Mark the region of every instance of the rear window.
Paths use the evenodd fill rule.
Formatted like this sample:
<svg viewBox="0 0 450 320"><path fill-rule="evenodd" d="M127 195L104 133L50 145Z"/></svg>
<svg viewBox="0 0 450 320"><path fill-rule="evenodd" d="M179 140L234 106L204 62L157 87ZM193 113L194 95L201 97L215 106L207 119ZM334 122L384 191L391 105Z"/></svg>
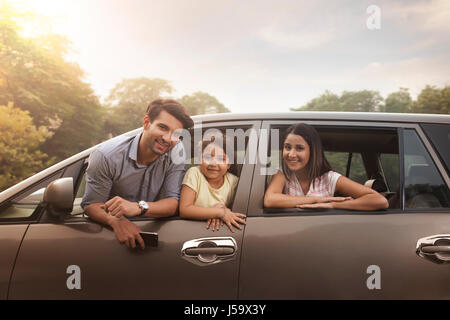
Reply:
<svg viewBox="0 0 450 320"><path fill-rule="evenodd" d="M435 149L444 163L446 168L447 173L449 173L450 169L450 125L444 124L422 124L421 126L431 141Z"/></svg>

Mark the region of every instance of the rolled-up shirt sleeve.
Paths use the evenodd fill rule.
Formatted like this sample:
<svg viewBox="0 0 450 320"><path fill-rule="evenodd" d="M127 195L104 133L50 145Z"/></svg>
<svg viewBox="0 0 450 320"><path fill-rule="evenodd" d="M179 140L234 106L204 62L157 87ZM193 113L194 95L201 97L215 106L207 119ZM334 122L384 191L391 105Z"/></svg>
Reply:
<svg viewBox="0 0 450 320"><path fill-rule="evenodd" d="M176 154L176 160L173 156L169 164L169 168L166 172L163 185L161 191L161 199L168 198L173 198L179 200L180 196L180 192L183 179L186 171L185 168L185 155L184 148L182 143L178 143L174 148L172 152Z"/></svg>
<svg viewBox="0 0 450 320"><path fill-rule="evenodd" d="M113 180L110 167L105 156L98 150L94 150L91 154L89 159L89 163L86 172L86 186L84 195L81 203L81 207L85 210L87 206L93 203L105 203L108 199L111 191Z"/></svg>

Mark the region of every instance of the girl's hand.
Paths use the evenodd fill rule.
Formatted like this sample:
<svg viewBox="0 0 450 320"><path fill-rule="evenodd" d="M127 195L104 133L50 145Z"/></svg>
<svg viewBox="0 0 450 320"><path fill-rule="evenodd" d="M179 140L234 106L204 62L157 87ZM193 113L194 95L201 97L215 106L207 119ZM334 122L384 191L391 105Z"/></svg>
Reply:
<svg viewBox="0 0 450 320"><path fill-rule="evenodd" d="M242 230L242 227L238 224L246 224L245 220L246 216L244 214L232 212L230 209L226 208L224 214L221 218L225 224L229 227L230 231L234 232L232 225L233 225L240 230Z"/></svg>
<svg viewBox="0 0 450 320"><path fill-rule="evenodd" d="M210 225L212 231L217 231L219 230L222 225L223 227L223 221L219 218L215 218L213 219L208 219L206 225L206 229L209 229Z"/></svg>

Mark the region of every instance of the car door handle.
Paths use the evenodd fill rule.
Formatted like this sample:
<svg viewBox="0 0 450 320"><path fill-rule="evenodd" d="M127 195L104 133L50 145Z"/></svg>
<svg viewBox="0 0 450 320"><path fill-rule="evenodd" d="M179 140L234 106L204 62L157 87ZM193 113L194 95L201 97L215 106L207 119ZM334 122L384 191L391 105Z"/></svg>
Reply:
<svg viewBox="0 0 450 320"><path fill-rule="evenodd" d="M421 248L421 251L425 253L433 254L438 253L450 253L450 246L426 246Z"/></svg>
<svg viewBox="0 0 450 320"><path fill-rule="evenodd" d="M233 248L227 247L221 247L211 248L205 247L207 248L189 248L185 250L186 255L193 256L204 254L208 254L223 255L228 255L233 254L234 250Z"/></svg>
<svg viewBox="0 0 450 320"><path fill-rule="evenodd" d="M423 238L419 239L416 246L416 253L421 257L432 262L440 264L446 263L450 263L450 234L444 234L440 235L436 235Z"/></svg>
<svg viewBox="0 0 450 320"><path fill-rule="evenodd" d="M197 264L202 264L200 265L216 263L228 260L235 256L237 249L236 241L231 237L213 237L209 238L203 238L191 240L184 243L181 251L182 257Z"/></svg>

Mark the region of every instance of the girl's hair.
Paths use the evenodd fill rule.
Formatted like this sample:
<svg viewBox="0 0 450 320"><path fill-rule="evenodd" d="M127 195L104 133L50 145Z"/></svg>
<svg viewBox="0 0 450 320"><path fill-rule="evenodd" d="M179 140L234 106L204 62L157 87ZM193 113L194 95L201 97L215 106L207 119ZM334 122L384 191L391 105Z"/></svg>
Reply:
<svg viewBox="0 0 450 320"><path fill-rule="evenodd" d="M308 144L310 149L310 157L306 169L308 173L308 177L309 181L313 182L313 188L314 186L314 180L332 169L324 154L324 152L320 137L318 133L315 128L309 125L302 123L298 123L288 127L283 136L282 153L284 149L284 143L286 139L289 134L293 134L301 136ZM293 172L289 169L284 160L282 162L282 171L289 182L292 176Z"/></svg>
<svg viewBox="0 0 450 320"><path fill-rule="evenodd" d="M230 138L226 135L222 133L218 134L215 134L211 136L203 138L200 144L202 157L203 153L207 147L211 144L213 144L218 147L222 149L229 159L233 160L228 171L229 172L237 176L237 172L236 155L234 151L235 150L228 150L232 153L230 155L229 151L227 154L227 147L229 146L233 146L233 145L229 140Z"/></svg>

